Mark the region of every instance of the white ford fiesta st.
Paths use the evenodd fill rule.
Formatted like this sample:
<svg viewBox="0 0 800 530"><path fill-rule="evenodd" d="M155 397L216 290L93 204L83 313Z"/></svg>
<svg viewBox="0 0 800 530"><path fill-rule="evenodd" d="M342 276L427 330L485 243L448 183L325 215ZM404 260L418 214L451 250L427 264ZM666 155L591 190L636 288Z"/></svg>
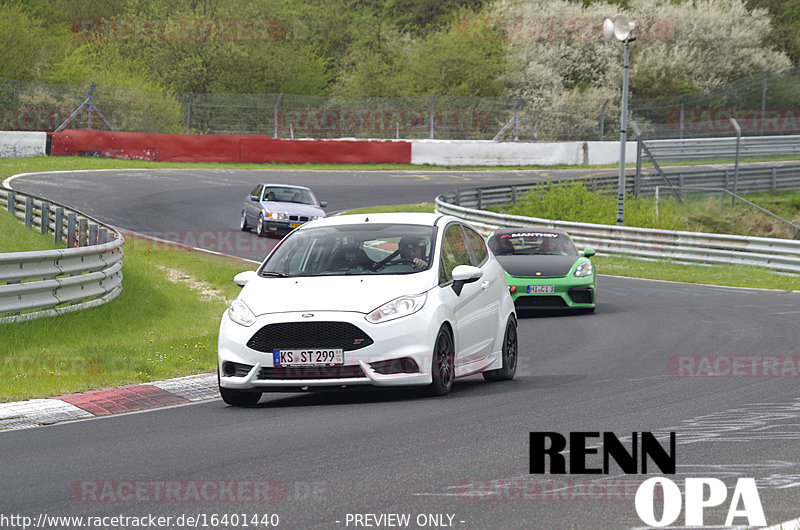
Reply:
<svg viewBox="0 0 800 530"><path fill-rule="evenodd" d="M233 280L244 289L222 316L218 347L219 392L226 403L239 406L256 404L263 392L297 392L371 385L376 386L427 385L433 395L447 395L455 378L481 373L486 380L511 380L515 375L518 351L515 313L503 270L479 233L458 219L438 214L405 213L337 216L310 222L288 234L271 252L257 270L240 273Z"/></svg>

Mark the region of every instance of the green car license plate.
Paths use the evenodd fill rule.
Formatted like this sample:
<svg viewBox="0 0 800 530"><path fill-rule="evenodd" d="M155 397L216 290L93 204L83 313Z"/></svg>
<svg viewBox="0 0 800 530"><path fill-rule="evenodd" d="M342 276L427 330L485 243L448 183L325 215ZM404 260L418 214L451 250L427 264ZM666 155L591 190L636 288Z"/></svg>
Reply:
<svg viewBox="0 0 800 530"><path fill-rule="evenodd" d="M527 294L554 294L554 285L527 285Z"/></svg>

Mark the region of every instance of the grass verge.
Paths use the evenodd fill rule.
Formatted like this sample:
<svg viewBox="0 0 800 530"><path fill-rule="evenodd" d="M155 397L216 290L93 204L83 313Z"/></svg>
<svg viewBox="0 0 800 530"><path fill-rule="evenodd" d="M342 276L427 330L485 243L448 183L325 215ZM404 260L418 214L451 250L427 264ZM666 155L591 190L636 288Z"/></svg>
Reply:
<svg viewBox="0 0 800 530"><path fill-rule="evenodd" d="M150 381L211 371L215 364L219 320L228 302L240 291L231 281L234 274L254 266L237 260L163 245L149 245L138 239L135 245L126 243L123 276L123 291L116 299L102 306L56 317L0 325L3 340L0 349L0 375L4 382L0 390L0 402L51 396L78 391ZM6 233L19 227L28 230L8 213L0 212L0 230ZM16 249L33 250L42 246L36 233L29 231L24 248L15 243ZM8 242L4 236L1 250L7 250Z"/></svg>

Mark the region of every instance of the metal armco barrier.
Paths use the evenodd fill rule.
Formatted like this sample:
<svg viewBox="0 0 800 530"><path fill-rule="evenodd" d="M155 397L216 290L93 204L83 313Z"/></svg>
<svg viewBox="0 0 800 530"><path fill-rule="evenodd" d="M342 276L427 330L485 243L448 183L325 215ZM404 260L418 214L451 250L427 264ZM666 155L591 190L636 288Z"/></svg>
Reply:
<svg viewBox="0 0 800 530"><path fill-rule="evenodd" d="M660 162L673 161L713 159L733 159L736 154L736 147L737 139L733 137L701 138L652 140L648 139L642 140L650 151ZM785 136L746 136L741 138L739 156L744 157L757 157L791 155L800 155L800 135L787 135Z"/></svg>
<svg viewBox="0 0 800 530"><path fill-rule="evenodd" d="M608 254L652 258L660 258L711 264L738 264L758 266L782 272L800 272L800 241L794 240L654 229L561 221L495 213L463 206L465 197L472 197L471 202L486 204L512 203L512 191L506 187L505 195L499 188L478 190L465 190L441 195L436 198L436 212L452 215L468 221L480 228L489 229L504 227L545 226L566 230L579 246L587 246ZM462 206L455 204L460 198Z"/></svg>
<svg viewBox="0 0 800 530"><path fill-rule="evenodd" d="M65 206L5 188L0 188L0 205L41 234L53 234L55 244L66 242L68 248L42 251L18 252L0 254L0 324L60 314L103 304L118 296L122 290L123 238L116 230Z"/></svg>

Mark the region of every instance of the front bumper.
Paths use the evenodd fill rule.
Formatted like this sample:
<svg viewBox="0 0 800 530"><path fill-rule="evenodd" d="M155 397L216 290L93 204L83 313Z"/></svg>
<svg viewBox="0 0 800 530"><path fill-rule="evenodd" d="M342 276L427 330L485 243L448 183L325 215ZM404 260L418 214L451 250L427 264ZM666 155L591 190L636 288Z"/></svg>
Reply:
<svg viewBox="0 0 800 530"><path fill-rule="evenodd" d="M517 310L533 309L591 308L596 306L596 283L594 275L583 278L569 277L549 278L507 277L508 284L515 287L515 291L511 296ZM552 285L555 292L546 294L528 293L528 286L544 286Z"/></svg>
<svg viewBox="0 0 800 530"><path fill-rule="evenodd" d="M220 371L220 386L231 389L261 391L289 391L313 388L338 388L363 385L388 386L426 385L432 382L431 370L433 345L438 327L433 330L433 319L423 310L415 314L380 324L372 324L365 320L363 313L347 312L315 312L313 317L305 318L300 315L309 313L285 313L261 315L251 327L245 327L232 322L226 312L223 316L220 328L218 348L218 367ZM272 352L257 351L247 346L248 341L261 327L271 324L315 321L349 323L363 330L373 341L371 345L344 352L344 364L309 367L274 366ZM416 365L412 373L380 373L381 367L394 362L410 364L409 359ZM227 363L235 364L235 375L225 375L233 370ZM330 348L343 347L339 344L329 344Z"/></svg>

